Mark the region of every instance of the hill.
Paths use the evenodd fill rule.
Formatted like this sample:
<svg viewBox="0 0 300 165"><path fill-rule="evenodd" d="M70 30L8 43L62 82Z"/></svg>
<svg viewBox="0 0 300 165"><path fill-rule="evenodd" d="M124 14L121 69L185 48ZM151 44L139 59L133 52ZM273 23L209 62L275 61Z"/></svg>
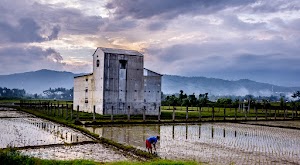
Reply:
<svg viewBox="0 0 300 165"><path fill-rule="evenodd" d="M178 93L180 89L189 94L195 93L196 94L209 92L207 93L219 96L217 95L236 95L243 96L248 94L264 96L269 96L272 94L287 93L291 93L297 90L300 90L300 87L286 87L252 81L247 79L243 79L235 81L226 80L213 78L199 77L188 77L172 75L164 75L162 79L162 90L165 94L169 94ZM27 93L36 93L41 94L45 90L51 88L56 88L61 87L69 89L73 87L73 77L78 75L70 72L64 72L42 69L44 70L7 75L0 75L0 87L14 88L25 89Z"/></svg>

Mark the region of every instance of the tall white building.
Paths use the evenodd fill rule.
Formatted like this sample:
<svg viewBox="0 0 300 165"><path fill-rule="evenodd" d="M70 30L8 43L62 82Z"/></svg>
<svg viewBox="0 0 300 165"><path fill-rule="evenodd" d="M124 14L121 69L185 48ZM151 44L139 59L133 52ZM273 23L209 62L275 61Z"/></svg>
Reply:
<svg viewBox="0 0 300 165"><path fill-rule="evenodd" d="M101 114L126 114L130 111L130 114L142 114L145 109L146 115L158 115L161 102L161 74L156 73L143 67L143 55L137 51L107 48L98 47L93 55L93 73L74 77L74 95L73 108L75 111L78 105L80 111L89 112L93 112L94 105L96 113Z"/></svg>

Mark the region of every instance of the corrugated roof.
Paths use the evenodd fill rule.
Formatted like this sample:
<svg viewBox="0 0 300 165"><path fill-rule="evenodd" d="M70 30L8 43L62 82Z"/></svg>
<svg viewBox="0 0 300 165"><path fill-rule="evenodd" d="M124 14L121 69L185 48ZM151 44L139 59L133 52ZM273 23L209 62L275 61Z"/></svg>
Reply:
<svg viewBox="0 0 300 165"><path fill-rule="evenodd" d="M100 49L105 53L120 54L128 55L132 55L143 56L142 54L137 51L133 50L129 50L119 49L110 48L98 47Z"/></svg>

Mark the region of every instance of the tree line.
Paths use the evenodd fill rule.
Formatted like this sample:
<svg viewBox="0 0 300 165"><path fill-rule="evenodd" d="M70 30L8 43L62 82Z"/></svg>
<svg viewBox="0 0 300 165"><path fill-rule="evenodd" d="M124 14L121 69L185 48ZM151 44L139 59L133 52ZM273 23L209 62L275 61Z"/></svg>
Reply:
<svg viewBox="0 0 300 165"><path fill-rule="evenodd" d="M262 96L254 97L253 95L239 96L232 97L223 97L219 98L215 101L210 101L208 97L208 93L203 93L198 95L198 98L194 93L190 95L188 95L181 90L180 89L179 94L175 94L166 96L164 95L162 99L162 103L160 103L164 106L174 106L172 107L178 106L199 107L203 107L211 105L218 107L224 107L229 106L236 107L243 103L254 105L257 107L266 108L270 108L271 106L271 102L279 102L279 107L283 108L287 106L287 100L284 95L283 97L282 95L279 99L274 99L274 96L266 97L260 97ZM291 101L289 106L293 107L295 106L299 106L300 98L300 91L295 91L292 95L293 100Z"/></svg>
<svg viewBox="0 0 300 165"><path fill-rule="evenodd" d="M73 93L74 89L73 88L69 89L63 88L50 88L46 90L43 91L43 94L32 94L28 93L23 89L19 89L15 88L11 89L4 87L0 87L0 99L41 99L48 99L67 100L73 100Z"/></svg>

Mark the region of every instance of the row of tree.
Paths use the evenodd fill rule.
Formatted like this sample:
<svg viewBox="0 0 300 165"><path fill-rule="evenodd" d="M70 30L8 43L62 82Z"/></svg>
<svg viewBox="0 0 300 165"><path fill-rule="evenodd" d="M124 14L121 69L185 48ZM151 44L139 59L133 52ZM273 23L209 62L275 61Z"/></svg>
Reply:
<svg viewBox="0 0 300 165"><path fill-rule="evenodd" d="M200 94L199 94L197 98L194 93L190 95L185 94L181 89L178 95L172 94L174 95L167 96L163 99L162 104L162 105L167 106L182 106L203 107L209 105L207 104L212 104L219 107L222 106L226 106L228 105L236 107L240 105L241 104L249 104L254 105L258 107L267 108L271 107L271 102L273 102L274 101L267 98L269 97L255 97L251 95L247 95L243 97L240 96L235 98L234 101L232 98L228 97L219 98L214 102L210 101L208 97L208 93ZM299 102L300 98L300 91L296 91L292 96L295 100L291 102L290 106L295 107L293 106L298 106L297 102ZM287 106L287 101L284 96L281 96L280 100L278 100L280 103L280 107L283 108Z"/></svg>
<svg viewBox="0 0 300 165"><path fill-rule="evenodd" d="M23 89L19 89L13 88L15 89L11 89L4 87L0 87L0 99L48 99L67 100L73 100L73 88L69 89L63 88L50 88L44 91L43 90L43 94L33 94L25 93L27 92Z"/></svg>

